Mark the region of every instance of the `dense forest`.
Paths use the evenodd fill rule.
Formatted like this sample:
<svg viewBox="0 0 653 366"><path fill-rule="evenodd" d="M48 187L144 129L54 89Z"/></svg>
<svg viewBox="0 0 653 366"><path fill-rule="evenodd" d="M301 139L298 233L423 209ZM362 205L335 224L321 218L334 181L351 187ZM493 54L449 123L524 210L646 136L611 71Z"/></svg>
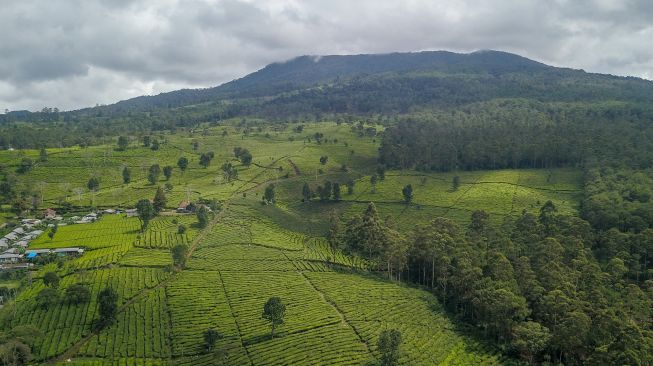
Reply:
<svg viewBox="0 0 653 366"><path fill-rule="evenodd" d="M447 218L435 218L429 225L421 225L403 236L393 228L392 217L381 219L372 202L362 215L354 217L343 225L337 216L332 217L329 238L331 245L375 261L388 278L407 281L432 289L450 311L462 320L476 327L483 336L493 340L507 352L521 357L530 363L548 362L569 365L649 365L653 360L653 332L651 328L653 279L653 266L649 256L653 251L653 233L650 229L630 236L611 230L604 232L595 230L583 219L558 214L554 205L549 201L541 207L539 215L524 213L519 217L507 219L499 228L489 225L489 215L483 211L473 212L469 227L461 227Z"/></svg>

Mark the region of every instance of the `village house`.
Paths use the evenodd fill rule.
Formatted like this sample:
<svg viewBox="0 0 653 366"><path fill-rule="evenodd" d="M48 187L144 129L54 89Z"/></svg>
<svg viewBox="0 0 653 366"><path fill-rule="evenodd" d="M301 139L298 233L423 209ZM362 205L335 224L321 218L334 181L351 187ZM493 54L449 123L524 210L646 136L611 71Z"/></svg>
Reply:
<svg viewBox="0 0 653 366"><path fill-rule="evenodd" d="M0 254L0 263L15 263L19 261L22 257L23 256L18 254L2 253L4 254Z"/></svg>
<svg viewBox="0 0 653 366"><path fill-rule="evenodd" d="M184 200L179 203L177 210L178 213L184 213L188 212L188 207L190 204L190 202L185 200Z"/></svg>
<svg viewBox="0 0 653 366"><path fill-rule="evenodd" d="M44 212L44 218L48 220L54 219L56 216L56 212L55 210L51 208L47 208Z"/></svg>

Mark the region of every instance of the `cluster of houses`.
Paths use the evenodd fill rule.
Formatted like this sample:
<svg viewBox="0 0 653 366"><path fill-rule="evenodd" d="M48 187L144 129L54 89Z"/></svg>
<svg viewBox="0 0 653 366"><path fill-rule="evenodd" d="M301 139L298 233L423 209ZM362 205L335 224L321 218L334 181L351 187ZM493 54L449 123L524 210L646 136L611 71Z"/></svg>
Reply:
<svg viewBox="0 0 653 366"><path fill-rule="evenodd" d="M80 217L72 217L64 221L64 217L57 215L55 210L48 208L43 212L43 219L35 219L29 218L21 220L20 225L15 227L12 231L0 238L0 269L7 268L30 267L29 263L16 264L26 260L30 260L44 254L71 255L78 255L83 253L83 249L77 248L70 248L27 250L30 242L44 233L44 229L56 226L64 226L70 223L89 223L97 220L97 214L93 213Z"/></svg>

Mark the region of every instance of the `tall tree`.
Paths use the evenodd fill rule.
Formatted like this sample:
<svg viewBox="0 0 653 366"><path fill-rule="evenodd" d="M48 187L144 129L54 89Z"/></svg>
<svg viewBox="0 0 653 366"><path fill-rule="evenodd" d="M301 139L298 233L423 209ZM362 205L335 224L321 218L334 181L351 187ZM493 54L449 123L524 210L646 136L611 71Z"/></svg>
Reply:
<svg viewBox="0 0 653 366"><path fill-rule="evenodd" d="M158 213L162 211L167 203L167 199L164 191L162 187L158 187L153 200L153 207L156 213Z"/></svg>
<svg viewBox="0 0 653 366"><path fill-rule="evenodd" d="M264 193L263 200L265 203L269 204L273 204L275 201L275 185L273 184L269 184L266 188Z"/></svg>
<svg viewBox="0 0 653 366"><path fill-rule="evenodd" d="M171 176L172 176L173 168L172 166L164 166L163 171L164 177L165 175L166 180L170 180Z"/></svg>
<svg viewBox="0 0 653 366"><path fill-rule="evenodd" d="M119 152L120 151L125 151L129 144L129 139L125 136L119 136L118 139L117 144Z"/></svg>
<svg viewBox="0 0 653 366"><path fill-rule="evenodd" d="M283 324L285 315L286 306L279 297L271 297L264 305L262 316L262 318L270 322L271 326L271 338L274 338L275 330L277 326Z"/></svg>
<svg viewBox="0 0 653 366"><path fill-rule="evenodd" d="M126 184L130 183L131 179L131 171L128 166L124 166L122 172L123 183Z"/></svg>
<svg viewBox="0 0 653 366"><path fill-rule="evenodd" d="M335 209L330 212L329 219L329 230L326 236L329 244L330 249L335 253L339 249L341 241L341 234L342 236L340 225L340 219Z"/></svg>
<svg viewBox="0 0 653 366"><path fill-rule="evenodd" d="M404 186L402 190L402 194L404 199L404 202L408 204L411 203L413 196L413 189L411 184L407 184L409 185Z"/></svg>
<svg viewBox="0 0 653 366"><path fill-rule="evenodd" d="M154 164L149 168L148 175L148 181L153 185L157 183L161 170L159 164Z"/></svg>
<svg viewBox="0 0 653 366"><path fill-rule="evenodd" d="M188 252L188 250L187 246L182 244L180 244L173 246L171 250L173 261L173 265L179 268L184 268L186 264Z"/></svg>
<svg viewBox="0 0 653 366"><path fill-rule="evenodd" d="M308 183L306 182L304 182L304 184L302 188L302 193L303 201L306 202L310 201L311 198L313 194Z"/></svg>
<svg viewBox="0 0 653 366"><path fill-rule="evenodd" d="M114 320L118 309L118 305L117 302L119 297L117 292L113 288L109 287L106 287L98 293L97 300L99 310L100 322L109 322Z"/></svg>
<svg viewBox="0 0 653 366"><path fill-rule="evenodd" d="M206 206L202 205L200 205L198 209L196 211L196 215L198 222L198 227L203 228L204 228L208 225L209 221L209 215Z"/></svg>
<svg viewBox="0 0 653 366"><path fill-rule="evenodd" d="M89 190L94 192L98 190L100 185L100 182L98 178L96 177L92 177L88 180L87 185L87 187Z"/></svg>
<svg viewBox="0 0 653 366"><path fill-rule="evenodd" d="M223 335L216 330L212 328L206 330L203 334L205 345L207 349L210 353L213 349L215 345L218 340L223 338Z"/></svg>
<svg viewBox="0 0 653 366"><path fill-rule="evenodd" d="M333 189L332 187L333 193L333 200L338 201L342 200L341 199L341 193L340 184L336 182L334 183L333 184Z"/></svg>
<svg viewBox="0 0 653 366"><path fill-rule="evenodd" d="M400 354L400 348L402 341L401 331L395 329L383 330L379 337L377 345L378 349L381 354L380 362L382 366L394 366L398 365Z"/></svg>
<svg viewBox="0 0 653 366"><path fill-rule="evenodd" d="M42 163L43 162L47 161L48 157L47 150L44 148L46 147L41 147L40 151L39 152L39 159Z"/></svg>
<svg viewBox="0 0 653 366"><path fill-rule="evenodd" d="M178 160L177 164L180 169L183 172L181 173L185 172L185 171L188 166L189 161L188 160L186 157L180 157Z"/></svg>
<svg viewBox="0 0 653 366"><path fill-rule="evenodd" d="M156 216L156 211L152 203L147 199L142 199L137 202L136 207L138 214L138 216L141 222L141 231L144 232L147 228L151 219Z"/></svg>

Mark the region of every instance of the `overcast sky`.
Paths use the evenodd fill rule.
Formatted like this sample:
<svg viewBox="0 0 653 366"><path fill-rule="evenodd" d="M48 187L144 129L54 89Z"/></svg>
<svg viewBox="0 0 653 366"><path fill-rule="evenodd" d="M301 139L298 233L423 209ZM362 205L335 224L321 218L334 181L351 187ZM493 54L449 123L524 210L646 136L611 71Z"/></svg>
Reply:
<svg viewBox="0 0 653 366"><path fill-rule="evenodd" d="M73 109L182 88L214 86L257 70L272 62L286 60L299 55L378 53L399 51L440 50L468 52L480 49L492 49L513 52L551 65L581 68L587 71L653 78L653 0L466 0L462 1L442 0L326 0L322 1L262 0L160 0L142 1L120 0L0 0L0 110L40 109L45 106Z"/></svg>

